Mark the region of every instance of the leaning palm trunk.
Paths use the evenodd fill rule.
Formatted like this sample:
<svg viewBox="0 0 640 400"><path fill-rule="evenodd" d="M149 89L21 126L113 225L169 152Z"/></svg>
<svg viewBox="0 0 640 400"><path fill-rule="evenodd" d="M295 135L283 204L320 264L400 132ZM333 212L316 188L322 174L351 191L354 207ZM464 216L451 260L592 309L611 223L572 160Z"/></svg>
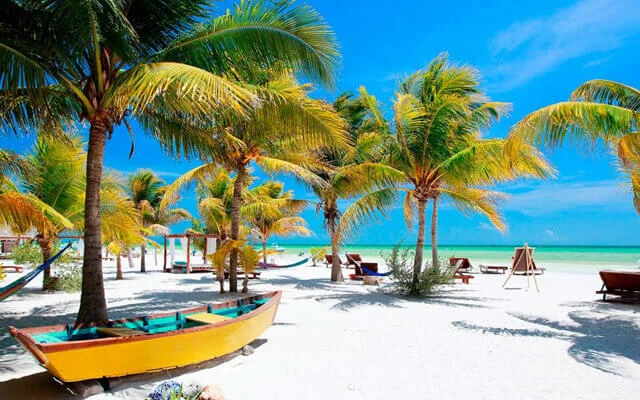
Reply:
<svg viewBox="0 0 640 400"><path fill-rule="evenodd" d="M418 236L416 245L414 262L413 275L413 285L415 289L419 283L421 271L423 260L423 256L425 236L426 224L426 199L418 199Z"/></svg>
<svg viewBox="0 0 640 400"><path fill-rule="evenodd" d="M266 268L267 265L267 242L266 238L263 238L262 240L263 256L263 261Z"/></svg>
<svg viewBox="0 0 640 400"><path fill-rule="evenodd" d="M46 263L51 257L51 240L43 236L38 235L37 241L39 246L41 247L42 255L42 264ZM47 290L49 285L50 277L50 266L45 269L43 276L43 281L42 290Z"/></svg>
<svg viewBox="0 0 640 400"><path fill-rule="evenodd" d="M243 285L242 293L248 293L248 272L245 268L244 274Z"/></svg>
<svg viewBox="0 0 640 400"><path fill-rule="evenodd" d="M239 169L234 184L234 189L231 208L231 239L235 241L239 239L240 219L240 209L242 198L243 183L242 179L244 170ZM229 292L237 292L237 277L238 255L238 249L234 247L230 252L229 273Z"/></svg>
<svg viewBox="0 0 640 400"><path fill-rule="evenodd" d="M116 265L117 269L116 280L121 280L123 279L122 264L121 260L121 256L122 255L118 254L116 256Z"/></svg>
<svg viewBox="0 0 640 400"><path fill-rule="evenodd" d="M343 282L344 280L342 273L342 269L340 264L339 253L339 246L337 228L337 224L334 216L330 216L329 219L328 224L330 236L332 255L332 261L331 282Z"/></svg>
<svg viewBox="0 0 640 400"><path fill-rule="evenodd" d="M433 206L431 226L431 237L432 259L432 267L439 267L439 262L437 244L437 228L438 212L437 205L438 197L433 198Z"/></svg>
<svg viewBox="0 0 640 400"><path fill-rule="evenodd" d="M140 253L141 251L141 267L140 271L143 273L146 272L146 259L145 255L146 248L145 244L141 244Z"/></svg>
<svg viewBox="0 0 640 400"><path fill-rule="evenodd" d="M106 136L108 128L107 121L97 118L91 124L87 157L86 175L87 179L85 207L85 230L84 234L85 242L85 247L83 259L82 288L80 307L76 322L83 323L107 321L108 317L104 288L101 257L102 245L100 210L100 189L103 165L104 150L106 142Z"/></svg>

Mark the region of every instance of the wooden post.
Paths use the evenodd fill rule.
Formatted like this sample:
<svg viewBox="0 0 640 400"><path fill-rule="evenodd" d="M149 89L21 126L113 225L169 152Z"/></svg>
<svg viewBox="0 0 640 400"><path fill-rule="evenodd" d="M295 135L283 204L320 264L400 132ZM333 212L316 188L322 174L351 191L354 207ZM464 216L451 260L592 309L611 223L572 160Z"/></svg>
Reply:
<svg viewBox="0 0 640 400"><path fill-rule="evenodd" d="M162 236L164 237L164 259L163 268L163 272L167 272L167 238L166 236Z"/></svg>
<svg viewBox="0 0 640 400"><path fill-rule="evenodd" d="M191 243L191 239L190 235L186 235L187 237L187 249L186 259L187 263L186 272L188 275L191 271L191 266L190 261L191 263L190 257L191 253L190 248Z"/></svg>

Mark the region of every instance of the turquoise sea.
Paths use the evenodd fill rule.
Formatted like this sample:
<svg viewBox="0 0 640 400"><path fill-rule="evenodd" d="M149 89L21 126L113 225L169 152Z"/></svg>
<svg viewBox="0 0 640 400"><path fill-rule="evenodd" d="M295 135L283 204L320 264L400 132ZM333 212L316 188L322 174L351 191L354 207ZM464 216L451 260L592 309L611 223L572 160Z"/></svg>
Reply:
<svg viewBox="0 0 640 400"><path fill-rule="evenodd" d="M640 270L640 247L578 246L536 246L534 253L535 262L542 266L549 266L558 271L574 271L591 272L598 269L615 269ZM440 257L468 257L473 265L482 264L509 265L516 246L486 246L442 245L438 248ZM364 258L381 259L381 253L387 253L391 251L393 245L350 245L341 250L341 254L348 253L360 253ZM308 253L311 248L318 247L325 247L329 251L329 246L278 243L285 248L285 253L294 254L300 252ZM431 252L430 247L425 246L425 258L430 258Z"/></svg>

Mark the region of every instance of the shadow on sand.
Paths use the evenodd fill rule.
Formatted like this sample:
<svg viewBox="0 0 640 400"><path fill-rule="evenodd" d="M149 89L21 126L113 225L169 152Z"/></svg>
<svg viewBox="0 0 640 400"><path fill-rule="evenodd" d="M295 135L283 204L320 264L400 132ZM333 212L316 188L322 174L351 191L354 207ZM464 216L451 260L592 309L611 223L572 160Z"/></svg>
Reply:
<svg viewBox="0 0 640 400"><path fill-rule="evenodd" d="M0 382L0 391L3 400L48 399L77 399L73 392L75 385L64 385L55 380L47 371L2 382ZM241 349L231 354L201 363L175 369L145 374L134 375L126 377L110 379L104 382L107 391L121 391L129 389L141 390L150 383L168 380L178 376L203 369L209 369L230 361L241 355ZM250 344L255 350L266 343L267 339L257 339Z"/></svg>
<svg viewBox="0 0 640 400"><path fill-rule="evenodd" d="M617 375L622 375L613 357L619 356L640 364L640 328L633 318L626 316L621 316L618 311L632 311L634 315L638 312L625 306L600 303L573 303L568 306L584 308L580 310L575 310L568 313L570 324L539 317L510 313L510 315L522 321L534 324L546 329L517 329L490 327L471 324L464 321L455 321L451 324L460 329L507 336L550 338L568 341L572 343L568 350L568 354L576 361L600 371ZM606 315L605 317L584 316L584 312L596 311ZM586 305L591 310L583 310Z"/></svg>

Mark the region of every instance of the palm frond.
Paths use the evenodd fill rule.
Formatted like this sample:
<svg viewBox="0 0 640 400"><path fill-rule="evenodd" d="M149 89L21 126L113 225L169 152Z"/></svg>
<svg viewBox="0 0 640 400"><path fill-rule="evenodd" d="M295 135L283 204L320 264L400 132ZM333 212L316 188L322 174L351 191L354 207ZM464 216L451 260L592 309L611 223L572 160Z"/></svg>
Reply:
<svg viewBox="0 0 640 400"><path fill-rule="evenodd" d="M636 112L640 112L640 90L617 82L598 79L589 81L579 86L571 95L571 101L576 101L604 103L630 109Z"/></svg>
<svg viewBox="0 0 640 400"><path fill-rule="evenodd" d="M356 200L345 210L340 219L339 224L339 235L344 238L356 234L361 228L363 224L372 223L380 220L380 218L389 214L393 205L398 198L399 194L405 190L397 188L388 188L371 192L364 195Z"/></svg>
<svg viewBox="0 0 640 400"><path fill-rule="evenodd" d="M270 157L261 157L258 162L262 169L267 173L273 174L278 173L282 173L291 175L303 182L307 183L312 186L319 187L323 187L328 184L321 178L310 170L293 162L281 159Z"/></svg>
<svg viewBox="0 0 640 400"><path fill-rule="evenodd" d="M203 179L206 176L216 170L216 165L213 163L207 163L188 171L176 179L172 184L165 186L164 193L159 207L164 208L176 201L179 196L180 191L199 180Z"/></svg>
<svg viewBox="0 0 640 400"><path fill-rule="evenodd" d="M503 232L506 228L503 218L498 211L497 207L500 201L506 198L505 194L498 192L490 191L483 189L462 186L458 187L450 186L442 187L442 193L452 200L455 206L462 212L468 214L475 213L479 213L486 216L489 220L499 231Z"/></svg>
<svg viewBox="0 0 640 400"><path fill-rule="evenodd" d="M572 144L588 144L594 147L598 140L602 140L607 143L613 143L625 134L639 130L640 118L640 113L619 106L585 102L563 102L545 107L528 115L512 128L508 140L525 141L539 146L544 145L552 148L560 146L565 140Z"/></svg>
<svg viewBox="0 0 640 400"><path fill-rule="evenodd" d="M163 63L142 64L122 73L106 93L104 101L105 106L114 108L118 114L124 114L127 110L135 115L143 114L150 108L161 106L168 115L187 115L206 120L210 118L213 110L231 108L237 113L242 115L252 104L254 99L251 93L223 78L201 69L180 63L162 62Z"/></svg>
<svg viewBox="0 0 640 400"><path fill-rule="evenodd" d="M218 73L223 73L239 65L253 64L271 68L281 67L294 69L329 86L334 84L339 55L334 33L324 21L320 14L308 5L292 6L292 2L247 1L241 0L230 11L208 23L196 27L195 31L177 39L156 57L161 60L177 60Z"/></svg>

